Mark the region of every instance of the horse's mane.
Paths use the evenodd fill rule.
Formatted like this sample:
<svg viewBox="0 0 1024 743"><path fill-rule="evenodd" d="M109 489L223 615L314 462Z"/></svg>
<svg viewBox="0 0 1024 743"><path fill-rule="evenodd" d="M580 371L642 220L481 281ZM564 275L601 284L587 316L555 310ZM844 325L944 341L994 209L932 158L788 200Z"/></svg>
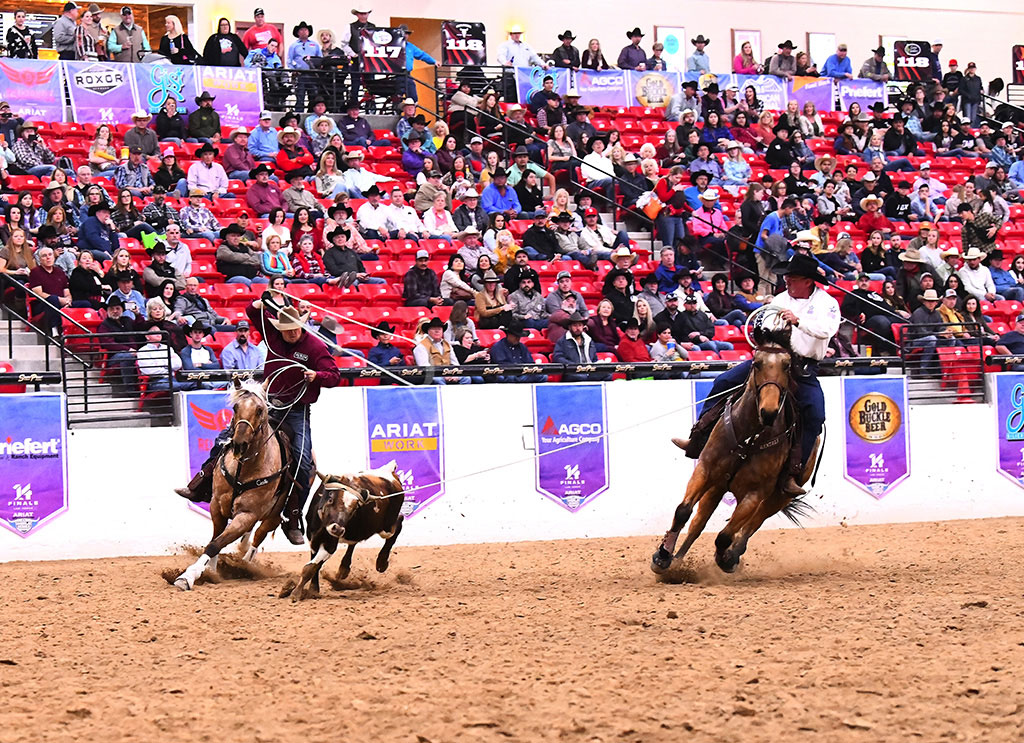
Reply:
<svg viewBox="0 0 1024 743"><path fill-rule="evenodd" d="M241 381L241 386L231 388L229 402L233 406L246 396L251 395L256 396L261 403L266 405L267 401L266 391L262 384L251 378Z"/></svg>

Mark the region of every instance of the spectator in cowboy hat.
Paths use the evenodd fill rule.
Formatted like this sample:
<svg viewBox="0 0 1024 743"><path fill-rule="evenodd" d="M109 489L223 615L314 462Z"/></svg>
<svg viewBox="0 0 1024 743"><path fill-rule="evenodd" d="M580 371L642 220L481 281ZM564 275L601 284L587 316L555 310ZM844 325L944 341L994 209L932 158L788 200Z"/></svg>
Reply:
<svg viewBox="0 0 1024 743"><path fill-rule="evenodd" d="M326 101L324 97L320 95L314 97L311 91L310 96L310 105L312 112L307 116L303 122L303 127L309 137L313 137L317 132L316 125L321 118L327 118L330 123L330 128L327 133L328 137L342 133L332 116L328 113Z"/></svg>
<svg viewBox="0 0 1024 743"><path fill-rule="evenodd" d="M512 319L501 327L506 335L493 344L490 350L490 361L495 364L508 365L528 365L534 363L531 353L522 342L522 338L526 335L526 330L523 324L516 319ZM530 375L503 375L498 377L499 382L508 383L529 383L537 380Z"/></svg>
<svg viewBox="0 0 1024 743"><path fill-rule="evenodd" d="M576 37L571 30L565 30L563 34L558 34L558 39L561 43L553 52L551 57L555 67L564 68L575 70L580 70L580 51L572 44Z"/></svg>
<svg viewBox="0 0 1024 743"><path fill-rule="evenodd" d="M156 157L159 152L159 142L155 131L149 128L149 124L152 119L152 115L145 111L140 110L133 113L131 117L134 126L124 136L124 147L138 147L145 157Z"/></svg>
<svg viewBox="0 0 1024 743"><path fill-rule="evenodd" d="M275 159L276 166L284 178L288 179L292 173L298 173L304 178L312 176L315 159L310 151L298 143L303 133L294 126L284 126L278 134L279 150Z"/></svg>
<svg viewBox="0 0 1024 743"><path fill-rule="evenodd" d="M586 333L587 319L578 313L574 313L565 320L565 325L568 332L556 343L551 358L552 363L566 364L572 366L594 364L598 362L596 347L590 336ZM564 382L585 381L598 381L603 378L611 378L593 376L586 374L571 372L562 376Z"/></svg>
<svg viewBox="0 0 1024 743"><path fill-rule="evenodd" d="M964 264L958 272L960 278L966 291L977 298L979 302L986 301L991 302L1006 299L997 293L990 269L982 264L982 260L986 258L986 253L975 247L970 247L963 256Z"/></svg>
<svg viewBox="0 0 1024 743"><path fill-rule="evenodd" d="M190 166L187 175L187 182L190 194L196 190L212 200L216 196L235 198L228 193L229 183L227 174L221 164L214 161L219 152L213 145L207 142L200 147L195 154L200 158Z"/></svg>
<svg viewBox="0 0 1024 743"><path fill-rule="evenodd" d="M391 343L396 328L385 320L381 320L370 332L371 337L378 342L368 352L367 359L371 364L381 367L390 367L405 366L404 358L401 351Z"/></svg>
<svg viewBox="0 0 1024 743"><path fill-rule="evenodd" d="M194 99L198 107L188 116L188 129L189 141L196 141L209 144L219 142L221 137L221 124L218 112L213 108L212 103L217 98L205 90Z"/></svg>
<svg viewBox="0 0 1024 743"><path fill-rule="evenodd" d="M705 38L701 33L695 38L690 40L695 49L694 53L687 58L686 67L685 71L688 73L707 74L711 72L710 60L704 49L710 43L710 39Z"/></svg>
<svg viewBox="0 0 1024 743"><path fill-rule="evenodd" d="M792 53L795 47L792 41L788 39L778 45L779 52L772 56L769 68L769 74L786 78L792 78L796 73L796 60Z"/></svg>
<svg viewBox="0 0 1024 743"><path fill-rule="evenodd" d="M298 40L288 48L286 66L291 69L300 70L308 70L312 67L310 59L321 57L321 49L318 43L310 39L314 29L304 20L293 28L292 34ZM311 98L315 87L315 79L305 75L298 74L295 89L295 109L299 111L303 110L307 95Z"/></svg>
<svg viewBox="0 0 1024 743"><path fill-rule="evenodd" d="M448 324L438 317L432 317L424 328L426 335L413 349L413 355L416 365L422 367L437 367L460 366L459 361L450 344L443 336ZM468 377L433 377L432 382L436 384L470 384L472 380Z"/></svg>
<svg viewBox="0 0 1024 743"><path fill-rule="evenodd" d="M499 65L510 67L549 67L553 65L552 61L544 62L529 45L522 41L523 28L518 24L514 24L507 29L509 39L499 46L496 59Z"/></svg>
<svg viewBox="0 0 1024 743"><path fill-rule="evenodd" d="M248 177L249 172L256 167L255 159L248 148L249 132L245 127L237 127L229 135L230 144L225 149L223 160L223 165L230 179L245 181Z"/></svg>
<svg viewBox="0 0 1024 743"><path fill-rule="evenodd" d="M638 26L625 34L630 41L630 44L624 47L620 52L617 62L617 66L621 69L633 69L642 71L646 69L647 54L639 46L644 35Z"/></svg>
<svg viewBox="0 0 1024 743"><path fill-rule="evenodd" d="M879 45L873 52L873 56L864 62L861 67L859 73L860 78L870 79L879 82L885 82L889 81L891 74L888 65L884 60L885 52L885 48Z"/></svg>
<svg viewBox="0 0 1024 743"><path fill-rule="evenodd" d="M273 173L273 169L265 163L261 163L248 172L248 179L256 181L248 186L246 194L246 201L248 205L259 217L264 218L273 208L284 208L284 202L277 183L271 181L270 177Z"/></svg>
<svg viewBox="0 0 1024 743"><path fill-rule="evenodd" d="M885 202L877 195L871 194L861 199L859 204L863 213L857 223L859 228L870 234L873 230L880 230L886 237L894 231L894 225L879 211Z"/></svg>
<svg viewBox="0 0 1024 743"><path fill-rule="evenodd" d="M480 204L480 197L475 188L471 188L463 194L461 205L454 210L452 216L457 227L461 230L466 230L470 225L474 225L481 234L489 228L489 218L486 212Z"/></svg>

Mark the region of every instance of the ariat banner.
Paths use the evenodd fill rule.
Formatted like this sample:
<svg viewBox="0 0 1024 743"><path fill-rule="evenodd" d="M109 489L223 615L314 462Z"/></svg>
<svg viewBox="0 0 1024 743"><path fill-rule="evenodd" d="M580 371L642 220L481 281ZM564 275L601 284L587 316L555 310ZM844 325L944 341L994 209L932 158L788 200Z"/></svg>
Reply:
<svg viewBox="0 0 1024 743"><path fill-rule="evenodd" d="M398 476L407 490L402 510L403 515L414 515L428 503L444 493L444 469L443 424L439 388L434 386L397 388L367 388L365 394L368 447L368 466L373 470L394 461L397 465Z"/></svg>
<svg viewBox="0 0 1024 743"><path fill-rule="evenodd" d="M845 477L877 499L885 498L910 472L910 459L907 415L909 411L905 377L899 376L843 377L843 396L845 416Z"/></svg>
<svg viewBox="0 0 1024 743"><path fill-rule="evenodd" d="M46 523L67 510L67 466L63 395L46 393L28 394L0 394L0 418L3 422L3 432L0 436L0 525L21 537L28 537Z"/></svg>
<svg viewBox="0 0 1024 743"><path fill-rule="evenodd" d="M534 421L536 452L536 479L538 491L555 501L570 511L576 511L608 488L607 420L604 387L600 384L547 384L534 386Z"/></svg>

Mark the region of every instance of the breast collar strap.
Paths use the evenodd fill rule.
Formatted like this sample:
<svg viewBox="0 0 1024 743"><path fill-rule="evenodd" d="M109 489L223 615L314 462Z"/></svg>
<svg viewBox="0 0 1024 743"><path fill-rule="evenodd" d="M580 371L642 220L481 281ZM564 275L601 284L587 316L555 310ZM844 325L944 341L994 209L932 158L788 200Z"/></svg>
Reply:
<svg viewBox="0 0 1024 743"><path fill-rule="evenodd" d="M233 490L233 500L246 491L262 487L279 478L287 468L286 451L282 436L274 434L279 447L282 466L273 473L248 481L240 481L228 472L225 462L225 457L221 456L219 463L220 472Z"/></svg>

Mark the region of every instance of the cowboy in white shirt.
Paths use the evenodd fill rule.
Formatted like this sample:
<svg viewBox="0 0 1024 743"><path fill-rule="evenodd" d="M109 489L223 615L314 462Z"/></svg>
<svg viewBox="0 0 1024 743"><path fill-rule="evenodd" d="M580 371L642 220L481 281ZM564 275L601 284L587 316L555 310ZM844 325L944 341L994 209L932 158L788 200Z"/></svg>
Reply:
<svg viewBox="0 0 1024 743"><path fill-rule="evenodd" d="M414 208L405 202L404 193L397 187L392 190L390 212L387 218L388 228L397 239L403 239L407 237L418 238L426 235L426 228Z"/></svg>
<svg viewBox="0 0 1024 743"><path fill-rule="evenodd" d="M795 395L801 417L800 459L790 456L790 469L782 490L789 495L800 495L804 492L795 479L804 469L824 424L825 416L824 396L817 378L817 362L826 357L831 338L838 332L841 318L839 303L816 283L825 283L826 279L816 260L806 255L797 253L790 260L779 264L774 271L785 277L787 289L772 300L770 306L779 309L778 319L791 325L792 377L796 384ZM717 420L717 415L704 416L716 406L706 402L700 418L692 431L690 440L673 440L676 445L687 450L687 456L697 459ZM711 400L746 381L753 361L745 361L716 377L709 396Z"/></svg>
<svg viewBox="0 0 1024 743"><path fill-rule="evenodd" d="M988 267L981 265L981 261L985 258L985 254L976 247L971 247L963 257L965 264L959 269L958 274L965 290L978 299L979 303L983 301L996 301L1004 298L996 293L994 282Z"/></svg>
<svg viewBox="0 0 1024 743"><path fill-rule="evenodd" d="M369 188L377 183L388 180L394 180L389 176L383 176L363 167L364 153L360 150L352 150L346 152L343 156L349 166L342 176L346 189L353 198L361 198Z"/></svg>
<svg viewBox="0 0 1024 743"><path fill-rule="evenodd" d="M363 234L367 238L384 240L388 239L387 221L391 212L390 207L380 202L381 193L377 186L373 185L363 194L368 200L356 211L356 219Z"/></svg>
<svg viewBox="0 0 1024 743"><path fill-rule="evenodd" d="M553 61L544 62L531 47L521 40L523 30L521 26L517 24L508 29L509 39L500 45L497 54L498 65L517 67L528 67L532 66L549 67L553 65Z"/></svg>

